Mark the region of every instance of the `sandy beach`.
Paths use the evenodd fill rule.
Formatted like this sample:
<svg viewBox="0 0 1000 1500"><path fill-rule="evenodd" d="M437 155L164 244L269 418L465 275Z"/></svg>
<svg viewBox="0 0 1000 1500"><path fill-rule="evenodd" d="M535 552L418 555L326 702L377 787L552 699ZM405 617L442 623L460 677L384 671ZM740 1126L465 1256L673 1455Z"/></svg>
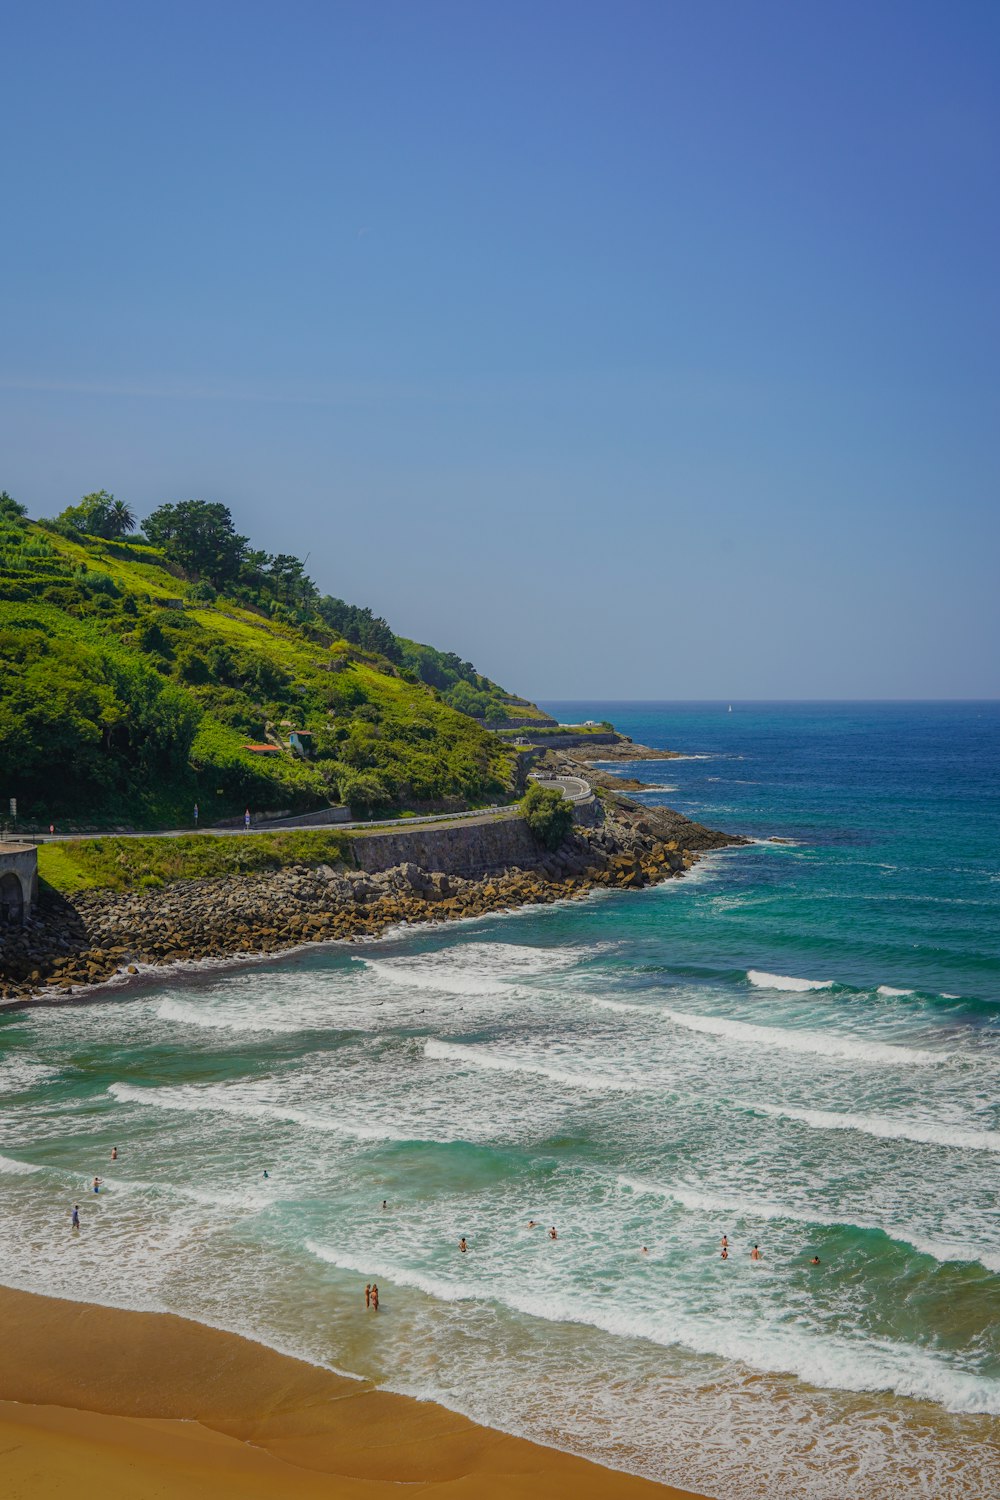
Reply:
<svg viewBox="0 0 1000 1500"><path fill-rule="evenodd" d="M407 1487L412 1493L486 1497L606 1497L610 1500L678 1500L687 1493L620 1473L474 1424L434 1404L396 1396L281 1354L253 1342L171 1315L120 1311L0 1288L0 1317L6 1335L0 1345L0 1488L7 1500L37 1500L69 1490L79 1500L166 1500L236 1494L255 1500L297 1496L380 1497Z"/></svg>

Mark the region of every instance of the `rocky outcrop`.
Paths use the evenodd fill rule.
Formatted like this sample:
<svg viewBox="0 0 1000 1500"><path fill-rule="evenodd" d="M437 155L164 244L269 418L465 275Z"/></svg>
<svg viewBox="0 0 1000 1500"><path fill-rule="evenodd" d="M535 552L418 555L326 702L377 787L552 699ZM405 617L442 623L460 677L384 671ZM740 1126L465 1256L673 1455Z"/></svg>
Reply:
<svg viewBox="0 0 1000 1500"><path fill-rule="evenodd" d="M179 881L160 889L83 891L69 898L43 893L35 920L3 946L0 997L16 1004L42 992L73 995L141 967L231 956L271 954L302 943L376 935L395 924L447 920L582 896L596 887L634 889L685 873L705 850L741 841L702 827L675 813L640 808L622 801L606 808L596 828L577 828L557 851L541 849L522 820L513 818L435 830L420 828L368 835L352 840L356 866L301 865L248 876Z"/></svg>

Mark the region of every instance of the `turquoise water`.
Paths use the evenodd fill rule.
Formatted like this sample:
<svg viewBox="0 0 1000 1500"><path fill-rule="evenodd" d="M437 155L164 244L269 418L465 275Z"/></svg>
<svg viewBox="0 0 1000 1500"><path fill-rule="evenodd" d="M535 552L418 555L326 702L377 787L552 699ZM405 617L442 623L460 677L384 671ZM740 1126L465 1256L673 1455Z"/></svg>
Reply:
<svg viewBox="0 0 1000 1500"><path fill-rule="evenodd" d="M96 1004L11 1013L0 1018L0 1276L7 1284L126 1306L173 1309L608 1463L729 1497L944 1497L1000 1493L1000 1092L1000 706L971 705L587 705L548 705L563 719L610 717L635 739L682 750L688 758L634 768L661 789L640 795L759 839L791 838L711 855L688 878L650 890L305 951L265 965L160 978ZM361 1290L378 1280L383 1311L366 1317ZM68 1234L71 1204L81 1202L83 1233Z"/></svg>

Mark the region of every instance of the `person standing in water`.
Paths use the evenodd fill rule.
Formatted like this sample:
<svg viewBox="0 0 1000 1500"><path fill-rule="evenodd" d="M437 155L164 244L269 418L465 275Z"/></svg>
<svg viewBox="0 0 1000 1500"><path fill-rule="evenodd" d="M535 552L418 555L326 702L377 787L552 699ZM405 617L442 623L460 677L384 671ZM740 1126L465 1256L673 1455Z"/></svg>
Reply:
<svg viewBox="0 0 1000 1500"><path fill-rule="evenodd" d="M78 1204L73 1206L71 1217L71 1230L79 1231L81 1226L79 1208Z"/></svg>
<svg viewBox="0 0 1000 1500"><path fill-rule="evenodd" d="M93 1180L93 1191L95 1195L99 1193L100 1185L103 1180L96 1175Z"/></svg>
<svg viewBox="0 0 1000 1500"><path fill-rule="evenodd" d="M549 1238L554 1241L558 1238L557 1232L555 1226L551 1226L549 1232Z"/></svg>
<svg viewBox="0 0 1000 1500"><path fill-rule="evenodd" d="M379 1310L379 1293L377 1284L373 1283L371 1289L371 1309L376 1312Z"/></svg>
<svg viewBox="0 0 1000 1500"><path fill-rule="evenodd" d="M721 1249L728 1251L729 1245L727 1234L723 1234L721 1238L720 1243Z"/></svg>
<svg viewBox="0 0 1000 1500"><path fill-rule="evenodd" d="M755 1244L751 1252L750 1257L751 1261L761 1261L763 1257L759 1249L758 1245Z"/></svg>
<svg viewBox="0 0 1000 1500"><path fill-rule="evenodd" d="M724 1261L728 1261L729 1256L728 1247L725 1243L722 1248L720 1258Z"/></svg>
<svg viewBox="0 0 1000 1500"><path fill-rule="evenodd" d="M117 1161L118 1157L118 1150L117 1146L113 1146L111 1153L111 1161Z"/></svg>
<svg viewBox="0 0 1000 1500"><path fill-rule="evenodd" d="M468 1248L466 1239L463 1235L460 1239L458 1247L462 1253L466 1253Z"/></svg>
<svg viewBox="0 0 1000 1500"><path fill-rule="evenodd" d="M366 1309L371 1307L371 1298L372 1288L370 1283L365 1286L365 1299Z"/></svg>

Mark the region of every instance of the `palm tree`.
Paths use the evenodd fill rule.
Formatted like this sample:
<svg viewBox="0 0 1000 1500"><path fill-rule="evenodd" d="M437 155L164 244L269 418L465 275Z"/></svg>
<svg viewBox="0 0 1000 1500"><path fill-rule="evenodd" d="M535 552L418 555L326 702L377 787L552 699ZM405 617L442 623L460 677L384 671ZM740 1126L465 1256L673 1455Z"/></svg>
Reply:
<svg viewBox="0 0 1000 1500"><path fill-rule="evenodd" d="M121 500L114 500L107 513L107 527L109 535L116 537L122 536L135 530L137 524L134 513L127 503Z"/></svg>

